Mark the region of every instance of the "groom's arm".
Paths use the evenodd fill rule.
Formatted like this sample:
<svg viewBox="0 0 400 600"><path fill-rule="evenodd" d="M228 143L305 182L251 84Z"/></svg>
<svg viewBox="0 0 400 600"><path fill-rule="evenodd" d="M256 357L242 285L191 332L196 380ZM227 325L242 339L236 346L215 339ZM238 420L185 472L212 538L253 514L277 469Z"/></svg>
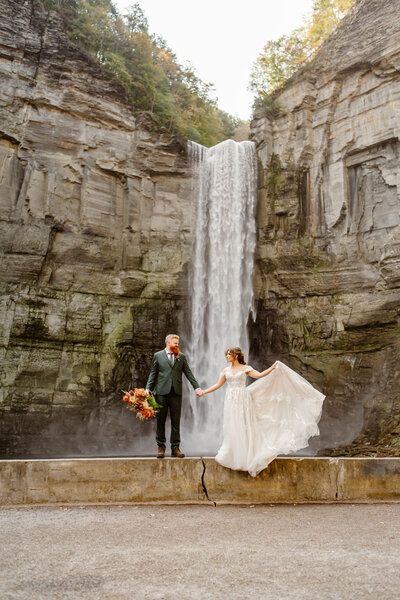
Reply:
<svg viewBox="0 0 400 600"><path fill-rule="evenodd" d="M151 370L147 381L146 388L147 389L151 391L153 391L156 381L158 373L159 367L158 360L156 356L154 354L153 358Z"/></svg>
<svg viewBox="0 0 400 600"><path fill-rule="evenodd" d="M185 375L195 390L199 389L200 387L189 366L187 361L186 356L184 356L183 367L183 371Z"/></svg>

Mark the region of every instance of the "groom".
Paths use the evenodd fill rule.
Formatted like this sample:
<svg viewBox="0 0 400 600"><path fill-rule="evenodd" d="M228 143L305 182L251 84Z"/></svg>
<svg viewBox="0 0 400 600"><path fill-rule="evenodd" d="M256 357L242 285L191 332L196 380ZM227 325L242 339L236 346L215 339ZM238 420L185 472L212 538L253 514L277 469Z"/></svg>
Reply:
<svg viewBox="0 0 400 600"><path fill-rule="evenodd" d="M151 371L145 388L155 393L157 403L162 405L157 414L156 440L158 445L157 458L164 458L166 446L165 425L168 409L170 413L171 425L171 434L170 438L171 448L171 456L183 459L184 455L180 450L180 423L182 399L182 372L186 376L198 395L200 387L189 366L185 355L179 352L179 335L171 334L165 338L166 348L154 354Z"/></svg>

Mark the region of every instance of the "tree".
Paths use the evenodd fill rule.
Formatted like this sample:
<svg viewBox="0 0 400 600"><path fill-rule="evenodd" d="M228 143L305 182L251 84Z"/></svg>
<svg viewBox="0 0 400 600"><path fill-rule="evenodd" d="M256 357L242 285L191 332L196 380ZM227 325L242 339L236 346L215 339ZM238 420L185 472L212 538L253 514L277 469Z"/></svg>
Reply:
<svg viewBox="0 0 400 600"><path fill-rule="evenodd" d="M356 0L314 0L312 18L306 26L306 32L305 41L311 55L315 54L325 40L338 26L340 22Z"/></svg>
<svg viewBox="0 0 400 600"><path fill-rule="evenodd" d="M250 85L250 89L261 99L279 87L296 72L300 65L308 59L308 49L304 42L303 31L300 29L294 31L290 34L268 42L254 64L251 74Z"/></svg>
<svg viewBox="0 0 400 600"><path fill-rule="evenodd" d="M219 110L213 97L213 86L200 80L191 65L180 65L176 57L163 38L149 34L147 19L138 2L134 3L122 17L111 0L45 0L46 8L59 10L64 18L65 28L72 42L94 56L111 78L123 88L136 113L146 112L156 116L161 126L166 130L208 146L213 145L232 136L237 122L232 116Z"/></svg>
<svg viewBox="0 0 400 600"><path fill-rule="evenodd" d="M288 35L267 42L254 64L251 74L249 87L255 94L257 99L263 100L273 91L278 88L294 74L299 68L313 57L327 37L335 30L355 0L314 0L311 17L304 26L293 31Z"/></svg>
<svg viewBox="0 0 400 600"><path fill-rule="evenodd" d="M128 27L131 32L137 32L144 33L148 34L148 20L138 2L134 3L124 15L125 22L127 23Z"/></svg>

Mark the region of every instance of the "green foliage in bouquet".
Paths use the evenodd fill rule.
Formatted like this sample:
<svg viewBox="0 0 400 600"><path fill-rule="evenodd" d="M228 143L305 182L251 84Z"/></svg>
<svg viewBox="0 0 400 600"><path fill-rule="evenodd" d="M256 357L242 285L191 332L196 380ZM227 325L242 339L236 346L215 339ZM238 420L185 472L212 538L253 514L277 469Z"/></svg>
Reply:
<svg viewBox="0 0 400 600"><path fill-rule="evenodd" d="M156 410L157 409L161 408L162 406L156 402L155 398L152 392L150 392L150 398L147 399L149 405Z"/></svg>

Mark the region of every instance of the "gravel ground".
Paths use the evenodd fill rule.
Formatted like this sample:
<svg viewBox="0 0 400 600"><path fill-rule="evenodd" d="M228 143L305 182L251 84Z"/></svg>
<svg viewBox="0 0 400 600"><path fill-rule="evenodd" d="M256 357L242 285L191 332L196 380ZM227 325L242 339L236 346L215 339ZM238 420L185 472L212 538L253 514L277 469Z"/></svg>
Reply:
<svg viewBox="0 0 400 600"><path fill-rule="evenodd" d="M353 599L396 600L400 594L400 504L366 505L325 505L201 506L103 506L8 508L0 509L1 569L0 600L142 600L244 599L299 600L348 600Z"/></svg>

